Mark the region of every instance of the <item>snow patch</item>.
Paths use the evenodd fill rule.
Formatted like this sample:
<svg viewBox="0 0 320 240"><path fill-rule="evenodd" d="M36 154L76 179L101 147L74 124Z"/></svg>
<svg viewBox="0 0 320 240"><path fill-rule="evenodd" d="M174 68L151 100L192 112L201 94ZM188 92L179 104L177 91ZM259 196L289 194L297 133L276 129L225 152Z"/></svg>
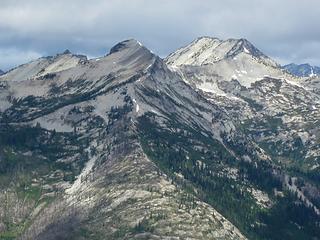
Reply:
<svg viewBox="0 0 320 240"><path fill-rule="evenodd" d="M138 113L140 109L139 105L137 103L136 99L133 98L133 101L136 106L136 113Z"/></svg>
<svg viewBox="0 0 320 240"><path fill-rule="evenodd" d="M95 163L97 159L97 157L96 156L92 156L91 158L86 164L80 175L77 176L77 178L73 184L70 188L66 189L66 193L71 195L72 194L73 194L81 188L82 184L82 179L83 179L90 174L91 170L92 170Z"/></svg>
<svg viewBox="0 0 320 240"><path fill-rule="evenodd" d="M248 54L250 54L250 51L245 47L243 47L244 52Z"/></svg>

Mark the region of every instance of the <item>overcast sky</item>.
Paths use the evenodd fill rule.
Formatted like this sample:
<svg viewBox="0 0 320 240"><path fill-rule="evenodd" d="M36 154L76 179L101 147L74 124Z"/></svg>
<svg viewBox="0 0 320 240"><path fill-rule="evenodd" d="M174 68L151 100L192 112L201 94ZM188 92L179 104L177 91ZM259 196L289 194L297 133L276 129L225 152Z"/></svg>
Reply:
<svg viewBox="0 0 320 240"><path fill-rule="evenodd" d="M246 38L262 51L277 60L282 64L292 62L301 63L308 62L315 65L320 65L320 27L320 0L214 0L68 0L0 0L0 69L7 70L14 66L42 56L53 55L66 49L92 57L106 54L113 45L122 40L130 38L136 38L151 50L162 57L193 40L194 38L205 35L218 37L223 39L230 38Z"/></svg>

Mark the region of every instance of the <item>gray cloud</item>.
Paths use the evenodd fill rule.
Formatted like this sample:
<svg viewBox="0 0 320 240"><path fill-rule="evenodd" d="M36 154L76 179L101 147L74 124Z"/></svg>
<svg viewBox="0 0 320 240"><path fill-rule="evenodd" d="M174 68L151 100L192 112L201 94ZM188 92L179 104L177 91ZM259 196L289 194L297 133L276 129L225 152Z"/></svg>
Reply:
<svg viewBox="0 0 320 240"><path fill-rule="evenodd" d="M0 4L0 68L7 69L42 55L51 55L62 51L67 48L74 52L95 56L104 55L115 43L128 38L135 38L142 42L150 49L159 55L164 56L199 36L206 35L224 38L246 38L267 54L284 63L293 61L298 63L309 62L320 66L320 33L318 26L320 11L320 1L316 0L303 1L299 0L270 0L266 1L250 0L226 0L222 1L214 0L99 0L92 1L82 0L57 0L53 1L35 0L2 0Z"/></svg>

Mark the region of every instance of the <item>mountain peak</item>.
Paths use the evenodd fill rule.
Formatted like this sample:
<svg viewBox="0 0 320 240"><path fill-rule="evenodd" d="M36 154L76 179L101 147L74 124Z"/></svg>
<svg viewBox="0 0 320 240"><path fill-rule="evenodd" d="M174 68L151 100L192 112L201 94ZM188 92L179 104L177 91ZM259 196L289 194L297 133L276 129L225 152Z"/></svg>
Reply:
<svg viewBox="0 0 320 240"><path fill-rule="evenodd" d="M201 36L197 38L193 41L195 42L200 41L205 41L210 42L215 41L219 41L221 42L222 40L216 37L205 36Z"/></svg>
<svg viewBox="0 0 320 240"><path fill-rule="evenodd" d="M49 59L52 58L50 59L55 59L63 57L72 58L78 58L82 60L87 60L87 56L86 55L73 53L68 49L67 49L60 53L55 54L57 55L52 56L44 57Z"/></svg>
<svg viewBox="0 0 320 240"><path fill-rule="evenodd" d="M138 41L134 39L129 39L118 43L110 49L109 55L108 53L105 58L112 59L113 62L117 62L119 64L125 65L132 64L138 68L142 66L147 65L147 66L151 64L156 56L148 49L144 46Z"/></svg>
<svg viewBox="0 0 320 240"><path fill-rule="evenodd" d="M3 75L4 73L5 72L0 69L0 75Z"/></svg>
<svg viewBox="0 0 320 240"><path fill-rule="evenodd" d="M7 72L4 76L0 77L4 79L9 79L12 81L22 81L26 80L33 79L45 76L45 75L60 72L72 68L87 61L87 57L83 55L79 55L71 53L68 49L63 52L57 54L53 56L42 57L16 67Z"/></svg>
<svg viewBox="0 0 320 240"><path fill-rule="evenodd" d="M311 64L305 63L301 64L289 63L291 64L284 65L282 68L294 75L300 77L311 77L320 76L320 67L309 65Z"/></svg>
<svg viewBox="0 0 320 240"><path fill-rule="evenodd" d="M68 49L67 49L62 53L65 54L71 54L71 51Z"/></svg>
<svg viewBox="0 0 320 240"><path fill-rule="evenodd" d="M246 39L243 38L239 39L233 39L221 40L217 38L205 36L198 38L186 46L177 50L177 51L171 54L166 58L166 62L171 65L179 66L180 65L201 65L212 64L220 61L224 59L230 59L234 57L239 54L246 54L263 61L268 65L277 66L275 62L265 55L260 51L250 42Z"/></svg>
<svg viewBox="0 0 320 240"><path fill-rule="evenodd" d="M120 42L111 48L109 54L113 54L113 53L121 51L125 49L137 49L143 47L144 47L140 42L134 39L129 39Z"/></svg>
<svg viewBox="0 0 320 240"><path fill-rule="evenodd" d="M73 55L73 53L68 49L67 49L62 52L57 53L55 56L50 56L44 58L52 58L61 56L66 55Z"/></svg>
<svg viewBox="0 0 320 240"><path fill-rule="evenodd" d="M240 38L242 39L232 39L228 41L234 42L232 43L234 44L233 46L229 52L227 54L228 57L231 57L240 53L245 53L251 55L255 57L266 57L263 53L254 46L251 42L244 38Z"/></svg>

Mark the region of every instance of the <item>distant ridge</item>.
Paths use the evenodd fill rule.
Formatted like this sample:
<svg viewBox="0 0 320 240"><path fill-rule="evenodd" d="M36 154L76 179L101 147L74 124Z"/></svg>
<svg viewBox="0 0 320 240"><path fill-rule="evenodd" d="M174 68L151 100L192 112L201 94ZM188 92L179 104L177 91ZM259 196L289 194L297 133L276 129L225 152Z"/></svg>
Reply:
<svg viewBox="0 0 320 240"><path fill-rule="evenodd" d="M311 77L320 76L320 67L314 66L311 65L307 63L303 64L299 64L291 63L287 65L282 66L284 67L282 68L286 70L290 73L296 76L301 77Z"/></svg>

